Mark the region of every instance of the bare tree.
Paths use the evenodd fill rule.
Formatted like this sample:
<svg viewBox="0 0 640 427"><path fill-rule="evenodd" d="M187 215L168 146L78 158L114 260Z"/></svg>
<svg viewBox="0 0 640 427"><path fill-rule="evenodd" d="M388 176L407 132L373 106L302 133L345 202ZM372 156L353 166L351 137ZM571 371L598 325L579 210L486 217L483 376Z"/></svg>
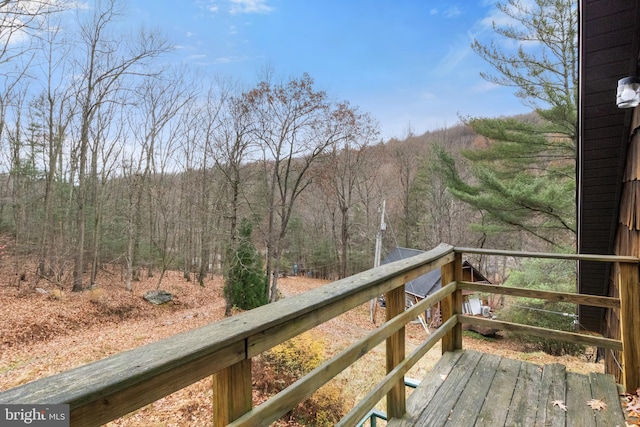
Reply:
<svg viewBox="0 0 640 427"><path fill-rule="evenodd" d="M342 125L346 118L328 102L326 92L315 90L313 79L305 73L301 78L289 80L282 84L275 84L268 78L259 83L257 87L244 95L247 103L251 109L253 121L251 136L261 148L267 213L267 228L266 232L267 262L266 268L271 278L271 285L269 291L269 301L275 301L277 297L277 283L284 240L295 201L311 182L308 172L312 164L317 161L327 148L345 138Z"/></svg>
<svg viewBox="0 0 640 427"><path fill-rule="evenodd" d="M83 289L82 281L86 232L86 220L88 193L91 188L87 179L87 172L90 179L96 179L95 169L89 170L91 128L94 124L97 112L103 104L114 101L118 93L124 90L125 79L149 73L142 68L145 62L169 50L166 40L158 34L141 31L135 36L123 36L117 37L110 34L110 26L122 13L121 5L115 0L98 0L90 18L80 25L80 45L82 49L84 62L79 64L80 77L77 82L76 96L80 106L78 143L74 151L76 156L77 184L75 188L76 211L75 242L77 249L74 263L73 290L78 291Z"/></svg>
<svg viewBox="0 0 640 427"><path fill-rule="evenodd" d="M177 225L177 218L167 218L168 213L170 192L161 188L168 171L180 165L173 157L178 145L178 138L182 136L183 123L178 119L181 112L195 97L194 88L186 82L185 75L181 69L173 73L166 73L161 76L147 76L135 90L129 117L130 123L130 132L133 136L135 149L128 167L127 178L130 182L129 205L127 220L127 269L125 277L127 290L131 290L131 284L137 264L143 225L142 215L144 199L150 200L147 208L151 210L151 202L163 209L159 213L165 219L155 223L165 227L156 239L151 241L162 255L162 267L161 280L170 260L168 247L170 231L165 228L172 224ZM153 222L153 211L149 210L149 221Z"/></svg>
<svg viewBox="0 0 640 427"><path fill-rule="evenodd" d="M38 50L38 41L43 37L48 37L47 19L56 13L64 10L72 4L64 0L0 0L0 134L0 138L4 132L7 109L11 102L18 85L26 76L32 64L33 58Z"/></svg>
<svg viewBox="0 0 640 427"><path fill-rule="evenodd" d="M338 222L339 235L336 240L340 278L347 277L349 270L349 250L354 220L352 211L360 202L356 190L361 181L368 178L363 171L368 165L371 152L366 148L377 138L379 133L377 124L368 114L364 114L345 103L338 107L338 114L349 118L343 122L348 127L342 130L348 135L342 146L333 145L328 152L319 168L319 174L320 182L330 203L336 206L338 214L337 218L333 217L333 222Z"/></svg>
<svg viewBox="0 0 640 427"><path fill-rule="evenodd" d="M41 68L45 87L36 104L41 122L41 130L44 147L43 162L45 182L44 197L44 211L41 232L38 272L42 276L51 278L54 274L59 276L56 281L64 274L59 263L63 250L62 245L58 245L54 251L53 242L66 239L62 229L55 226L53 211L54 205L63 175L63 150L67 129L71 122L74 113L71 98L72 93L66 81L66 73L70 66L68 45L61 36L60 26L54 22L50 24L40 39L42 46L42 53L45 59ZM58 215L58 222L66 223L67 219ZM56 228L61 235L54 236ZM51 259L53 252L57 254Z"/></svg>
<svg viewBox="0 0 640 427"><path fill-rule="evenodd" d="M410 195L418 167L420 155L416 147L417 142L410 128L409 127L405 140L394 144L392 155L394 168L397 172L400 193L399 198L402 214L401 222L404 241L403 244L406 247L411 247L413 243L411 239L411 228L415 220L415 213L411 206L410 199Z"/></svg>
<svg viewBox="0 0 640 427"><path fill-rule="evenodd" d="M213 145L210 146L216 167L222 178L226 189L224 216L228 223L228 242L225 254L226 273L225 286L225 296L226 300L225 315L231 315L233 289L230 288L238 284L236 278L230 277L234 270L227 267L232 258L232 254L236 249L238 242L238 230L239 218L242 201L242 191L246 178L243 173L252 157L255 147L249 133L252 128L251 115L251 108L253 107L247 98L242 96L235 96L235 91L231 85L225 83L219 87L219 98L221 105L210 102L207 105L220 105L222 109L215 109L217 127L211 132ZM212 130L210 125L206 128Z"/></svg>

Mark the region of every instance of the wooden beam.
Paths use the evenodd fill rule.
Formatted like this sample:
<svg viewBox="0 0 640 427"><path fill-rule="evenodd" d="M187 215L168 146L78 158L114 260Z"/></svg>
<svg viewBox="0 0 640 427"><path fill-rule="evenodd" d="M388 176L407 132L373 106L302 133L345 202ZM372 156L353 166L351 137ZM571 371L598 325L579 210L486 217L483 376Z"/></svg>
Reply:
<svg viewBox="0 0 640 427"><path fill-rule="evenodd" d="M640 385L640 288L638 266L631 264L618 264L619 272L618 280L621 305L620 316L621 338L623 345L622 369L623 367L622 383L626 391L631 393L635 392Z"/></svg>
<svg viewBox="0 0 640 427"><path fill-rule="evenodd" d="M252 389L251 366L251 359L245 359L218 372L213 375L213 427L225 426L252 409Z"/></svg>
<svg viewBox="0 0 640 427"><path fill-rule="evenodd" d="M453 317L444 323L420 345L412 351L410 355L401 362L393 371L389 373L363 398L355 406L346 416L341 419L337 426L344 427L356 425L358 421L362 419L382 398L390 389L393 383L402 378L442 337L453 328L457 322L457 317ZM454 353L447 353L450 355Z"/></svg>
<svg viewBox="0 0 640 427"><path fill-rule="evenodd" d="M437 301L455 290L455 285L453 283L437 291L417 304L399 314L350 346L319 366L299 380L230 424L234 427L249 427L261 423L268 424L275 421L337 375L400 329L407 323L414 319ZM363 409L362 402L358 403L360 410L364 410L360 419L393 387L387 384L377 387L377 394L373 401L364 402L371 405ZM426 353L450 327L443 325L426 340L424 344L428 346L421 354ZM395 374L390 381L394 382L402 378ZM405 373L415 362L415 361L406 368Z"/></svg>
<svg viewBox="0 0 640 427"><path fill-rule="evenodd" d="M374 270L370 270L296 296L280 300L277 304L288 301L289 306L294 305L300 307L300 313L295 319L291 318L286 322L280 322L273 327L256 330L256 333L248 337L248 357L253 357L268 349L341 314L429 272L453 260L454 256L451 246L441 245L435 249L420 255L381 266ZM301 310L306 307L313 307L313 310Z"/></svg>
<svg viewBox="0 0 640 427"><path fill-rule="evenodd" d="M461 323L485 327L492 329L511 331L536 336L555 339L577 344L587 345L608 348L615 350L622 350L623 346L621 341L596 336L563 331L560 331L544 328L489 319L466 315L461 315L457 317Z"/></svg>
<svg viewBox="0 0 640 427"><path fill-rule="evenodd" d="M389 289L439 267L453 258L453 246L443 244L423 254L360 273L307 292L177 335L86 365L4 391L0 392L0 403L41 404L70 404L70 417L80 425L101 425L228 367L264 350L371 299L371 295ZM303 328L294 325L300 320Z"/></svg>
<svg viewBox="0 0 640 427"><path fill-rule="evenodd" d="M454 249L456 253L464 253L486 255L490 255L520 258L554 259L563 260L595 261L598 262L615 262L637 264L640 262L639 258L631 256L603 255L585 254L571 254L549 253L545 253L518 251L492 249L478 248L456 247Z"/></svg>
<svg viewBox="0 0 640 427"><path fill-rule="evenodd" d="M617 298L580 294L567 293L563 292L546 291L522 288L491 285L475 282L469 282L463 281L458 283L458 288L463 290L523 297L541 299L552 302L565 302L583 305L619 309L621 301Z"/></svg>
<svg viewBox="0 0 640 427"><path fill-rule="evenodd" d="M167 343L163 352L157 345L151 345L118 354L112 357L5 391L0 394L0 403L66 403L70 405L70 418L73 425L90 426L99 426L168 395L210 375L217 370L243 359L245 354L244 343L239 343L207 353L197 359L186 359L181 365L179 360L175 360L173 352L178 352L178 347L172 347ZM183 340L177 342L192 343ZM175 336L174 340L183 337Z"/></svg>
<svg viewBox="0 0 640 427"><path fill-rule="evenodd" d="M441 314L443 323L459 314L462 314L462 291L458 288L450 295L441 301ZM441 269L441 283L445 285L462 279L462 258L461 253L456 253L454 261L445 265ZM462 331L461 324L457 323L450 332L445 335L442 340L442 353L462 349Z"/></svg>
<svg viewBox="0 0 640 427"><path fill-rule="evenodd" d="M405 328L403 327L386 339L386 370L387 374L393 371L405 358ZM401 418L406 411L406 395L404 383L404 376L396 380L395 384L387 394L387 413L389 417ZM386 298L386 317L388 323L395 317L405 311L405 287L404 284L384 294Z"/></svg>

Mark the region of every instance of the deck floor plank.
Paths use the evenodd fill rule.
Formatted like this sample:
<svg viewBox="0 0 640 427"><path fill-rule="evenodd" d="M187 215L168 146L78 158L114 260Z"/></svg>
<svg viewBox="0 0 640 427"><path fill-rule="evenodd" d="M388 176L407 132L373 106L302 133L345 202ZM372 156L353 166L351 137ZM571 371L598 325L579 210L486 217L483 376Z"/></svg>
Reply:
<svg viewBox="0 0 640 427"><path fill-rule="evenodd" d="M520 371L513 394L505 426L533 426L535 422L541 383L542 369L538 366L531 364L523 364Z"/></svg>
<svg viewBox="0 0 640 427"><path fill-rule="evenodd" d="M401 419L389 420L388 427L426 426L431 427L453 427L536 426L625 427L625 421L616 385L611 375L593 374L589 376L568 372L563 365L553 364L542 366L467 350L445 353L409 398L407 402L407 414ZM591 399L600 399L608 405L606 410L598 411L591 409L586 403Z"/></svg>
<svg viewBox="0 0 640 427"><path fill-rule="evenodd" d="M511 359L502 358L487 394L487 398L477 417L475 425L478 427L492 427L498 425L505 425L507 417L517 381L523 364L521 362Z"/></svg>
<svg viewBox="0 0 640 427"><path fill-rule="evenodd" d="M566 373L567 382L567 394L566 398L567 406L567 427L596 427L596 420L593 414L587 410L586 402L591 399L591 385L587 376L569 372Z"/></svg>
<svg viewBox="0 0 640 427"><path fill-rule="evenodd" d="M566 370L564 366L559 364L550 364L544 366L543 371L535 425L537 427L564 427L566 423L566 411L558 404L553 403L561 402L566 405Z"/></svg>
<svg viewBox="0 0 640 427"><path fill-rule="evenodd" d="M444 427L463 425L466 421L467 424L475 423L478 415L481 409L485 404L489 390L497 371L501 358L498 356L483 353L459 399L461 410L452 412Z"/></svg>
<svg viewBox="0 0 640 427"><path fill-rule="evenodd" d="M413 426L424 408L424 402L430 402L440 387L444 382L452 370L463 353L461 352L447 352L440 358L421 383L425 385L412 392L412 398L407 400L407 414L414 417L406 417L401 425L406 426Z"/></svg>
<svg viewBox="0 0 640 427"><path fill-rule="evenodd" d="M481 357L481 353L475 352L464 352L456 366L447 377L446 380L436 393L432 401L441 403L438 405L427 405L416 422L416 425L438 427L445 424L459 399L474 371L477 364Z"/></svg>
<svg viewBox="0 0 640 427"><path fill-rule="evenodd" d="M610 427L625 426L625 423L620 423L620 419L624 419L624 414L621 406L619 392L616 384L609 380L609 376L599 373L589 373L589 379L591 386L591 398L603 401L607 406L607 410L593 410L585 405L586 410L593 412L597 427Z"/></svg>

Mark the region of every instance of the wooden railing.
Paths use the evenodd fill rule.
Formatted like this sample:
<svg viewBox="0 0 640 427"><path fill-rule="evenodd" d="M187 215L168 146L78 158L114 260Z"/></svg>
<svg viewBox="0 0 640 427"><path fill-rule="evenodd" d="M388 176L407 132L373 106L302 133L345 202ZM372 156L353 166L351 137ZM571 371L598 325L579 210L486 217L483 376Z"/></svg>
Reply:
<svg viewBox="0 0 640 427"><path fill-rule="evenodd" d="M640 333L638 259L630 257L580 255L537 254L462 248L442 244L434 249L418 256L388 264L242 314L71 370L26 384L0 393L0 403L37 404L69 403L71 425L87 426L104 424L187 386L209 375L213 375L214 409L214 425L251 426L268 424L278 419L381 342L386 341L387 375L341 420L340 425L356 425L383 397L387 396L387 413L389 417L401 417L406 410L404 376L419 359L441 339L443 352L462 348L462 322L554 338L623 351L623 382L628 391L640 386L640 345L636 336ZM260 406L252 407L251 359L268 349L375 298L382 294L386 296L386 322ZM485 285L462 281L462 253L614 262L620 265L620 299ZM574 333L556 331L462 315L462 289L476 291L537 298L619 309L622 326L622 341ZM409 355L405 354L404 325L440 301L443 324ZM441 268L443 288L405 311L404 284L436 268Z"/></svg>

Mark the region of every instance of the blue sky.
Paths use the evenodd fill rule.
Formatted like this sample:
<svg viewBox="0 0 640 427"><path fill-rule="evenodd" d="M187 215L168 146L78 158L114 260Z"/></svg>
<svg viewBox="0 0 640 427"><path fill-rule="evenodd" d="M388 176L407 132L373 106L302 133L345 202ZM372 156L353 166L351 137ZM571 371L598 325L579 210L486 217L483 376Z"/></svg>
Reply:
<svg viewBox="0 0 640 427"><path fill-rule="evenodd" d="M461 116L497 116L529 112L513 94L512 89L491 85L479 76L480 71L490 71L490 67L469 48L474 37L487 41L492 38L491 21L500 17L490 0L431 1L427 0L129 0L129 19L164 30L177 48L179 61L192 64L211 74L236 78L249 87L258 82L261 71L268 66L281 78L296 77L306 72L315 80L316 86L337 101L346 100L378 119L383 139L404 138L410 128L415 134L455 125Z"/></svg>

